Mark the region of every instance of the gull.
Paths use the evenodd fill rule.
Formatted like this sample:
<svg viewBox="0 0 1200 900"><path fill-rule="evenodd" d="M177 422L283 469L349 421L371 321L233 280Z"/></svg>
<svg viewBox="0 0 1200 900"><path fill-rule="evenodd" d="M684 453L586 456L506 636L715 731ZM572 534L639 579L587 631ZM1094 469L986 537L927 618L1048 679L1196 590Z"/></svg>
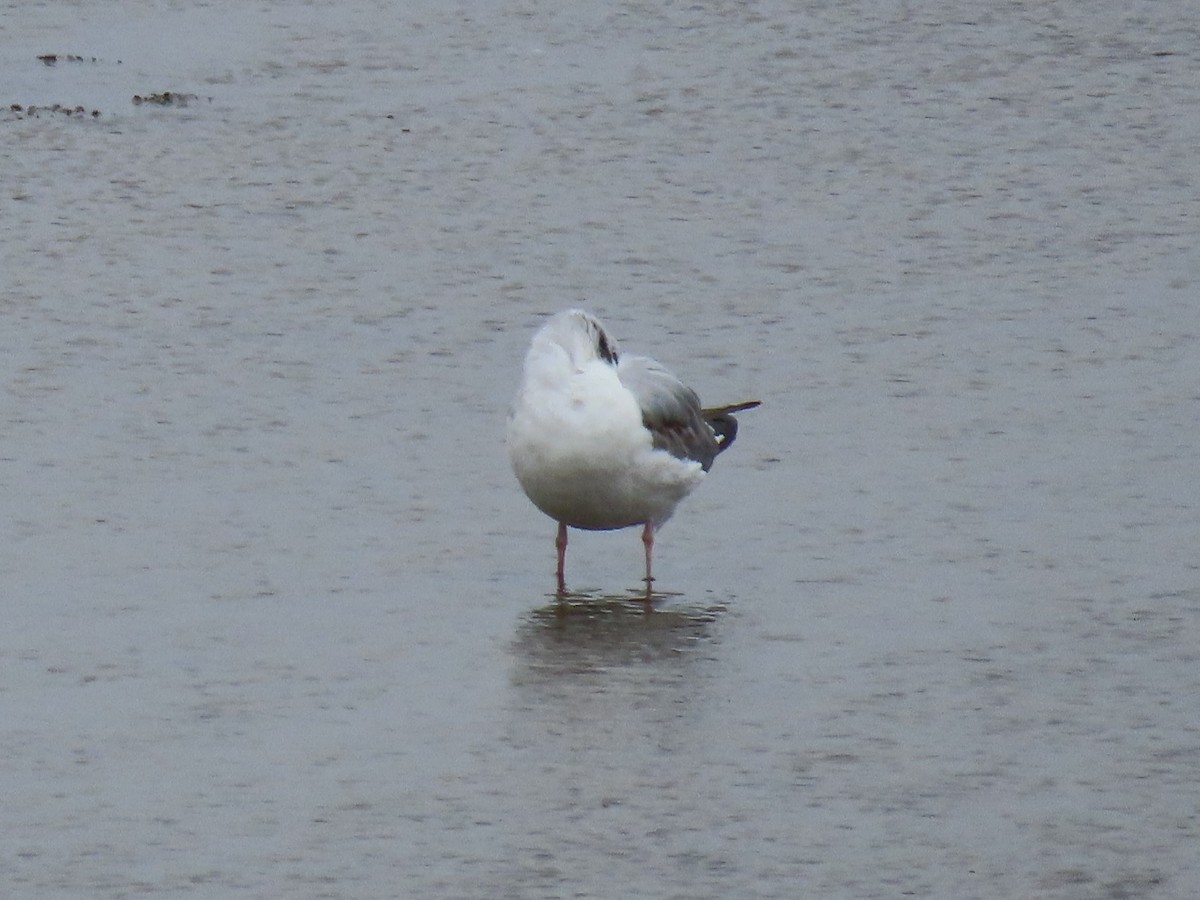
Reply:
<svg viewBox="0 0 1200 900"><path fill-rule="evenodd" d="M508 419L507 440L512 466L522 489L537 508L557 522L557 579L559 596L565 594L565 560L567 529L612 530L641 525L645 556L645 580L648 600L652 583L652 551L655 532L670 518L679 502L701 483L717 456L733 444L739 427L732 413L757 407L759 400L703 409L697 394L652 358L619 353L617 344L595 316L574 308L553 315L534 336L524 362L523 378Z"/></svg>

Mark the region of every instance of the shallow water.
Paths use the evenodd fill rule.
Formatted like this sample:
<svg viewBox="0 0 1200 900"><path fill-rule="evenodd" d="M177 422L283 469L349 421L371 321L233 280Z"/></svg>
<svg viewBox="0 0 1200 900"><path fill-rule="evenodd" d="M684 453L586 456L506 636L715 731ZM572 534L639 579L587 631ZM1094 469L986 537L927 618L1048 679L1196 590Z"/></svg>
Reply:
<svg viewBox="0 0 1200 900"><path fill-rule="evenodd" d="M1185 3L559 5L338 4L337 9L263 2L252 6L58 4L12 7L0 33L6 99L2 255L0 642L0 879L23 897L193 894L336 897L1191 897L1200 796L1197 386L1198 31ZM571 536L568 605L553 601L554 529L521 495L504 459L503 424L525 346L542 316L573 303L593 308L627 349L655 354L713 403L760 396L732 448L656 541L657 605L634 603L643 552L636 531ZM193 96L182 107L130 102L165 90Z"/></svg>

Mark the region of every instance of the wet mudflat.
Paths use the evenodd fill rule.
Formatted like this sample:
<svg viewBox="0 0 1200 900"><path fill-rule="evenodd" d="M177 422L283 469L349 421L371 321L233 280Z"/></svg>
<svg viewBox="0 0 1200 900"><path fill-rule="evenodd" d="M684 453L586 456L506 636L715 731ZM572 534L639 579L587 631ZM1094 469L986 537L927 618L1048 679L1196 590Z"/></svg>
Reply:
<svg viewBox="0 0 1200 900"><path fill-rule="evenodd" d="M275 3L224 9L157 3L115 16L108 5L46 5L11 12L0 40L4 80L0 412L0 705L0 879L21 896L602 897L1191 897L1198 873L1200 580L1196 563L1200 345L1197 340L1197 29L1185 4L795 8L794 4L451 7L354 2L328 9ZM627 349L657 356L713 403L759 397L734 446L658 537L656 606L632 602L642 560L637 531L571 537L568 604L553 600L554 528L521 496L505 460L502 425L527 340L542 316L570 304L591 307Z"/></svg>

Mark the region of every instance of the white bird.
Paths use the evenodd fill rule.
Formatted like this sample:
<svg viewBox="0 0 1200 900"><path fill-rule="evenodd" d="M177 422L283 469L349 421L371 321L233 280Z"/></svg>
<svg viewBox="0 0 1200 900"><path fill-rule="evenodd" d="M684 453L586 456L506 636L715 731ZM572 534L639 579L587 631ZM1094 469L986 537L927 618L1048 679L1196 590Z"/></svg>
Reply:
<svg viewBox="0 0 1200 900"><path fill-rule="evenodd" d="M718 454L731 446L737 434L737 421L731 413L759 406L758 400L704 410L696 393L657 362L645 357L619 354L617 344L593 315L573 308L552 316L534 337L524 363L523 379L508 420L508 446L514 473L528 497L542 512L559 522L556 541L558 593L565 592L564 566L568 527L589 530L610 530L642 525L647 598L652 584L651 559L655 531L671 517L677 504L701 482Z"/></svg>

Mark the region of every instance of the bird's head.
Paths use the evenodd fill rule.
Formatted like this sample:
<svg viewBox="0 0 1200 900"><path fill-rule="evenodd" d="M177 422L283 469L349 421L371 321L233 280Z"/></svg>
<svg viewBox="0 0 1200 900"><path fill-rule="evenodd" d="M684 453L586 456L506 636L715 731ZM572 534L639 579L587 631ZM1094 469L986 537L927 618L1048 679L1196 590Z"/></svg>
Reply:
<svg viewBox="0 0 1200 900"><path fill-rule="evenodd" d="M571 309L559 313L552 317L540 331L535 343L539 340L556 347L566 353L572 368L580 371L586 364L599 360L613 366L618 363L618 349L616 341L609 335L598 319L583 310Z"/></svg>

